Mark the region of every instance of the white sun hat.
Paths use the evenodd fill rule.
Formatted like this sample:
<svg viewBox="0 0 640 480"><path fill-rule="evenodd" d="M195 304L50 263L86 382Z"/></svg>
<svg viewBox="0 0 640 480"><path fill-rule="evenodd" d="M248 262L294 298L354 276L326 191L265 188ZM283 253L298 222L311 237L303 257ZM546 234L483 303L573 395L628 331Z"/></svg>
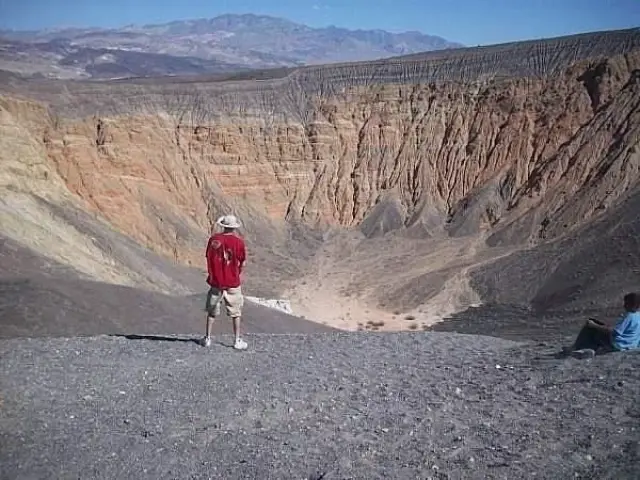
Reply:
<svg viewBox="0 0 640 480"><path fill-rule="evenodd" d="M241 227L241 224L237 218L233 215L225 215L217 219L216 224L224 228L231 228L236 229Z"/></svg>

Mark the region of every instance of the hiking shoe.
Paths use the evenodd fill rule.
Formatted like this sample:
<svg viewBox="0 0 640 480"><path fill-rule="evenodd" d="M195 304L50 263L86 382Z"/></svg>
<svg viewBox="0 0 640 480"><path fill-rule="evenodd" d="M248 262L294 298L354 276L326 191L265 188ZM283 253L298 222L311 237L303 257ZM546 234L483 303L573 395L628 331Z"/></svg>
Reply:
<svg viewBox="0 0 640 480"><path fill-rule="evenodd" d="M583 349L581 350L577 350L571 353L574 358L581 359L586 359L595 357L596 352L592 349Z"/></svg>
<svg viewBox="0 0 640 480"><path fill-rule="evenodd" d="M573 347L571 346L563 346L561 350L555 354L555 358L561 359L571 357L574 351Z"/></svg>
<svg viewBox="0 0 640 480"><path fill-rule="evenodd" d="M205 336L201 341L201 345L204 347L210 347L211 343L211 338L207 336Z"/></svg>
<svg viewBox="0 0 640 480"><path fill-rule="evenodd" d="M238 350L245 350L248 348L248 344L244 341L241 339L236 339L234 346L235 349Z"/></svg>

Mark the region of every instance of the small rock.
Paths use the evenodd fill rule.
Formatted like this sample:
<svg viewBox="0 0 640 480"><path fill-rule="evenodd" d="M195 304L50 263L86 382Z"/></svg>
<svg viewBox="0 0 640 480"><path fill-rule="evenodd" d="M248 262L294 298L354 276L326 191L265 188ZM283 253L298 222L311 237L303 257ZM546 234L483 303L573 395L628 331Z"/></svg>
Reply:
<svg viewBox="0 0 640 480"><path fill-rule="evenodd" d="M387 428L383 428L380 430L384 433L388 433L389 431L389 429Z"/></svg>

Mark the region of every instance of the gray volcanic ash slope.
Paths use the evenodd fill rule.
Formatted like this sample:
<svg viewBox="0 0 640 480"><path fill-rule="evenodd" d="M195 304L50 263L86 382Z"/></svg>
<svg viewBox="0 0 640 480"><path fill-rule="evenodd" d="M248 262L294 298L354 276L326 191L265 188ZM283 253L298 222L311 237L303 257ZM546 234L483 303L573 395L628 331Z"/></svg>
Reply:
<svg viewBox="0 0 640 480"><path fill-rule="evenodd" d="M636 191L631 196L589 224L584 226L567 236L531 249L519 251L473 270L470 274L473 287L479 292L485 305L457 313L444 322L430 328L434 331L451 331L474 334L488 333L505 338L526 338L559 342L574 335L588 317L595 317L608 323L614 323L621 311L623 294L632 291L640 291L640 215L640 191ZM508 232L503 230L490 238L490 243L499 243ZM516 224L507 230L518 230Z"/></svg>
<svg viewBox="0 0 640 480"><path fill-rule="evenodd" d="M327 480L351 478L509 479L524 478L635 479L640 476L639 431L640 354L608 355L590 361L554 360L547 347L490 338L443 334L364 334L278 335L249 335L251 350L240 354L229 347L232 338L226 337L207 350L190 343L135 340L104 337L77 339L13 339L0 341L1 372L0 461L3 478L181 479L320 478Z"/></svg>
<svg viewBox="0 0 640 480"><path fill-rule="evenodd" d="M202 335L204 326L203 295L168 294L101 282L92 281L80 273L0 236L0 337L27 337L114 334L144 335L181 333L192 334L194 339ZM328 327L301 319L247 301L243 327L250 332L289 333L301 333L331 331ZM198 273L172 266L160 258L138 247L138 262L146 253L147 268L152 265L160 271L174 270L174 278L188 278L195 291L207 291L202 275L197 285ZM230 332L230 322L224 316L215 325L215 333ZM124 247L115 243L114 250Z"/></svg>

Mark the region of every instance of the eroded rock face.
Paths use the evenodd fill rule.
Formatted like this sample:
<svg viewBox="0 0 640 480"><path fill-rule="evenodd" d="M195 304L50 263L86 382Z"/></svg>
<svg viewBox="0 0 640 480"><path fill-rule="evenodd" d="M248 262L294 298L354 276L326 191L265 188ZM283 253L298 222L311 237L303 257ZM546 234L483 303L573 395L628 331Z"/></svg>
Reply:
<svg viewBox="0 0 640 480"><path fill-rule="evenodd" d="M188 261L190 240L207 229L212 195L238 206L250 204L258 214L275 220L300 219L309 224L359 225L384 193L393 190L404 209L405 225L418 221L425 206L452 220L452 234L474 234L545 202L540 215L548 220L533 233L548 236L563 231L557 224L572 226L612 202L637 180L638 108L640 85L635 71L640 67L640 54L634 53L572 67L558 77L542 79L513 79L480 88L456 85L376 85L317 100L312 120L305 126L292 120L266 127L257 116L234 117L209 125L172 125L171 119L157 115L87 119L48 133L45 150L70 189L122 230L176 258Z"/></svg>
<svg viewBox="0 0 640 480"><path fill-rule="evenodd" d="M301 277L306 266L297 260L311 256L324 237L309 228L360 227L367 237L383 236L400 229L413 238L488 236L488 245L503 248L525 245L559 237L615 205L637 186L640 175L640 50L634 48L638 35L632 34L604 57L602 45L573 56L553 57L544 75L524 74L486 79L487 67L460 61L461 76L454 75L455 59L437 58L413 76L435 80L414 83L404 77L374 76L349 86L344 82L345 66L325 71L337 83L309 95L309 85L323 86L318 68L294 78L316 75L305 88L270 91L270 97L240 82L226 87L208 83L145 85L64 85L66 97L50 96L58 86L32 94L52 101L49 110L40 103L5 97L0 105L6 142L21 149L3 151L2 186L7 192L44 196L53 203L68 202L93 213L143 245L182 264L202 268L205 242L215 217L230 210L241 217L253 249L249 269L262 272L259 296L275 295L279 282ZM109 101L96 116L60 114L62 102L85 107ZM504 71L504 61L496 52L494 71ZM444 83L443 71L458 81ZM6 212L20 212L15 201ZM536 50L530 45L527 63ZM15 226L12 239L22 235Z"/></svg>

